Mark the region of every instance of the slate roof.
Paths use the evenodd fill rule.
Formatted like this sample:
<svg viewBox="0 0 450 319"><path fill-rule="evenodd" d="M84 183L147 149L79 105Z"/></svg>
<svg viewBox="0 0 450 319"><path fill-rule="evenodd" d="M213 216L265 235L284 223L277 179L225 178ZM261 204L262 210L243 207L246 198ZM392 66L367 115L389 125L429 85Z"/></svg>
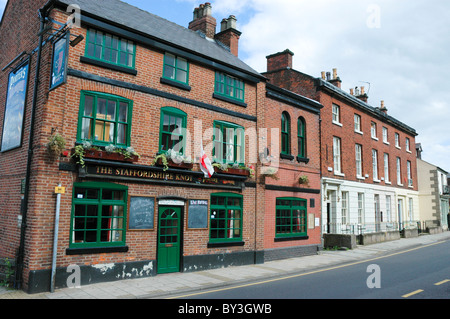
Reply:
<svg viewBox="0 0 450 319"><path fill-rule="evenodd" d="M219 42L207 39L199 33L186 28L124 2L117 0L59 0L55 2L67 5L74 4L80 6L82 14L87 14L99 17L147 35L152 38L165 42L182 49L187 50L207 58L240 70L250 74L259 78L263 78L261 74L256 71L235 56Z"/></svg>

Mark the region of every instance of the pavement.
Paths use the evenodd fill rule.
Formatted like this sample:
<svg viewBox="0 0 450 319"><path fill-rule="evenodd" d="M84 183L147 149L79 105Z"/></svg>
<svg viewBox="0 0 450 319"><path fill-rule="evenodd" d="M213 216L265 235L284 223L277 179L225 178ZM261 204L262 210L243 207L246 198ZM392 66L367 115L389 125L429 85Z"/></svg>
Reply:
<svg viewBox="0 0 450 319"><path fill-rule="evenodd" d="M47 292L36 294L28 294L22 291L0 287L0 300L5 299L169 299L177 295L191 296L199 292L214 289L222 289L236 285L243 285L258 281L265 281L297 274L318 272L335 267L342 267L346 264L368 261L388 255L443 241L450 240L450 230L435 235L422 234L418 237L397 240L364 246L358 245L354 250L323 250L317 255L286 259L267 262L263 264L229 267L195 272L158 275L153 277L134 279L87 285L79 288L66 288L56 289L54 293Z"/></svg>

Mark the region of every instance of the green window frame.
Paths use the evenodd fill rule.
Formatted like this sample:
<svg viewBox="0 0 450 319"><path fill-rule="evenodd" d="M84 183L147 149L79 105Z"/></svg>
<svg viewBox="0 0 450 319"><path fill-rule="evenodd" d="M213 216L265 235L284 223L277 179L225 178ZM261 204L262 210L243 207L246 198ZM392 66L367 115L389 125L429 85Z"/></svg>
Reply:
<svg viewBox="0 0 450 319"><path fill-rule="evenodd" d="M290 146L290 135L291 137L290 128L290 117L288 113L283 111L281 119L281 153L287 155L291 155Z"/></svg>
<svg viewBox="0 0 450 319"><path fill-rule="evenodd" d="M189 62L185 59L169 53L165 53L164 57L163 78L164 78L184 84L188 84L189 80Z"/></svg>
<svg viewBox="0 0 450 319"><path fill-rule="evenodd" d="M298 120L298 128L297 132L298 142L298 156L302 158L306 158L306 125L305 121L303 117L299 117Z"/></svg>
<svg viewBox="0 0 450 319"><path fill-rule="evenodd" d="M276 238L303 236L307 235L307 199L288 197L276 198Z"/></svg>
<svg viewBox="0 0 450 319"><path fill-rule="evenodd" d="M186 140L187 116L186 113L178 109L171 107L161 107L160 128L160 135L159 152L164 153L171 149L183 156L185 152Z"/></svg>
<svg viewBox="0 0 450 319"><path fill-rule="evenodd" d="M236 100L240 102L244 102L245 98L245 83L241 80L221 72L215 72L215 93L222 96Z"/></svg>
<svg viewBox="0 0 450 319"><path fill-rule="evenodd" d="M126 240L128 186L110 183L90 182L83 183L74 183L73 187L72 206L70 229L70 248L114 247L125 246Z"/></svg>
<svg viewBox="0 0 450 319"><path fill-rule="evenodd" d="M238 242L242 241L243 206L243 195L232 193L217 193L211 194L210 215L210 243L219 242Z"/></svg>
<svg viewBox="0 0 450 319"><path fill-rule="evenodd" d="M130 147L132 115L133 101L114 95L102 93L86 91L81 91L77 141L79 144L88 141L95 145L104 146L111 144L120 147Z"/></svg>
<svg viewBox="0 0 450 319"><path fill-rule="evenodd" d="M245 135L243 127L232 123L220 121L214 121L214 135L213 139L214 143L213 154L214 160L219 163L230 164L245 164Z"/></svg>
<svg viewBox="0 0 450 319"><path fill-rule="evenodd" d="M126 39L101 31L95 29L89 28L87 34L85 53L85 57L86 57L111 64L133 69L135 69L136 51L136 47L135 43Z"/></svg>

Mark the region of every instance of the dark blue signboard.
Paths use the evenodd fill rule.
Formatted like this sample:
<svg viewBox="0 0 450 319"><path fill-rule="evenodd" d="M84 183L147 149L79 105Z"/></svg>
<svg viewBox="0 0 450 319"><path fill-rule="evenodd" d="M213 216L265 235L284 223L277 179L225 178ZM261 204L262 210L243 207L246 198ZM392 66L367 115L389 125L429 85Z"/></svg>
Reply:
<svg viewBox="0 0 450 319"><path fill-rule="evenodd" d="M54 89L62 84L66 83L67 73L67 62L68 54L69 46L68 48L69 42L69 35L67 32L66 34L54 42L53 49L52 70L51 77L50 90Z"/></svg>
<svg viewBox="0 0 450 319"><path fill-rule="evenodd" d="M27 92L29 68L29 61L27 61L9 74L6 103L4 115L1 149L1 152L7 151L21 146L22 140L24 117Z"/></svg>

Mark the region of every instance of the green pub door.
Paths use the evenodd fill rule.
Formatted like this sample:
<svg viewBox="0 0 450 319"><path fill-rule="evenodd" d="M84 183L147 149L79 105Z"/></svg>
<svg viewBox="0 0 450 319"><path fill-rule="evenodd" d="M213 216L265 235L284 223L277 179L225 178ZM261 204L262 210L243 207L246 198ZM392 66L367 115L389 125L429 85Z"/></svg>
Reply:
<svg viewBox="0 0 450 319"><path fill-rule="evenodd" d="M175 272L180 272L180 258L181 242L180 238L181 222L181 207L159 207L159 226L158 247L157 270L158 275L159 274Z"/></svg>

